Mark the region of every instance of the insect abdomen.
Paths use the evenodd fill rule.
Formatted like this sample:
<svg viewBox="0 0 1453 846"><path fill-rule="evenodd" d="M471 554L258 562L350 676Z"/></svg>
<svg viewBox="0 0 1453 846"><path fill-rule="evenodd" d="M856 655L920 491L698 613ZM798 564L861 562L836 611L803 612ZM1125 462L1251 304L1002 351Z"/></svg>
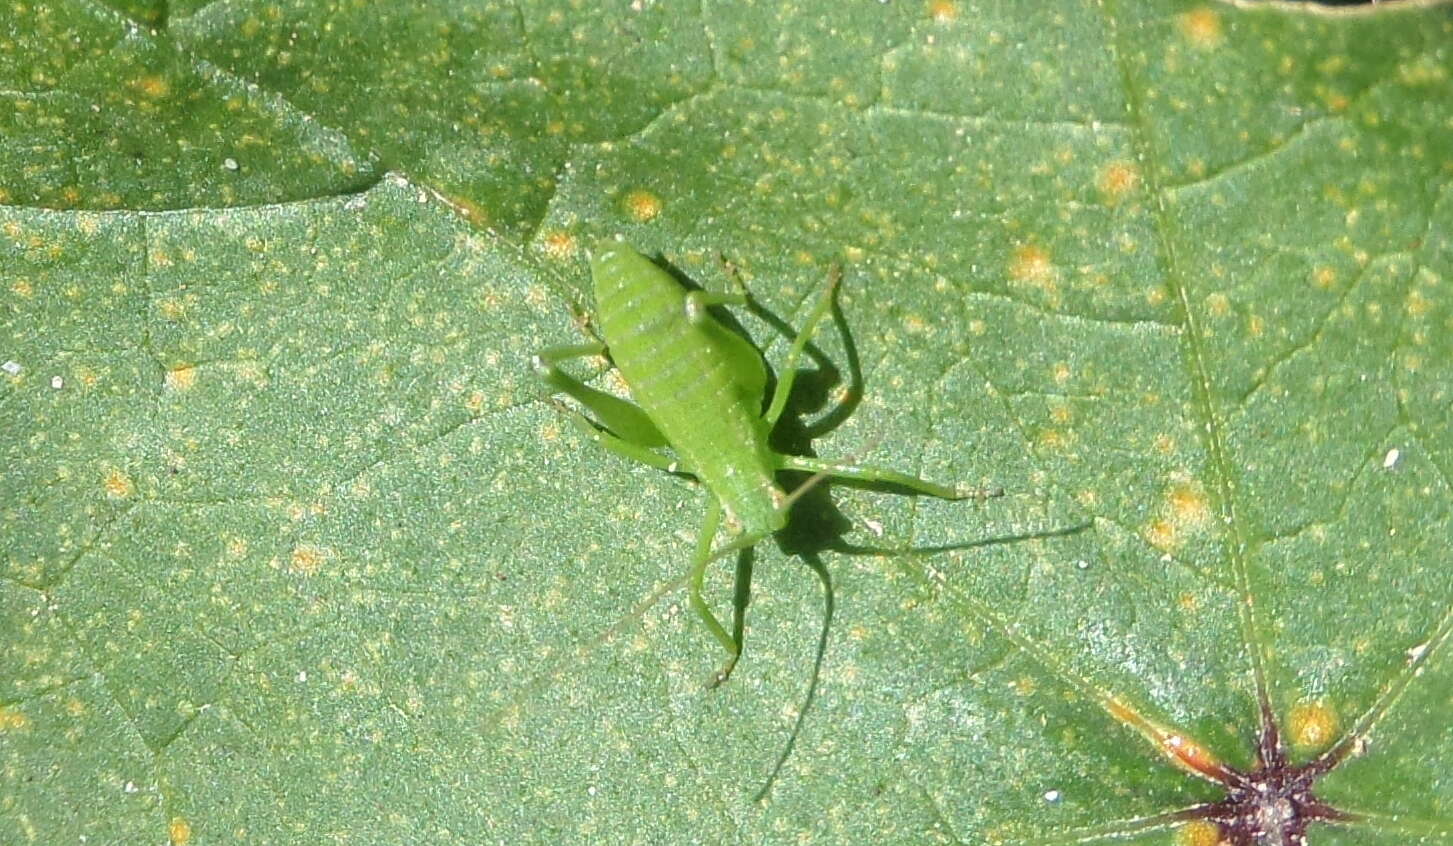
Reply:
<svg viewBox="0 0 1453 846"><path fill-rule="evenodd" d="M709 318L698 323L686 317L686 290L669 274L623 242L602 242L591 259L600 328L615 364L637 402L657 426L689 470L711 490L746 532L763 535L780 528L785 517L778 511L783 495L774 478L774 465L761 415L762 385L755 376L745 381L733 366L724 345L743 340L721 335L730 331Z"/></svg>

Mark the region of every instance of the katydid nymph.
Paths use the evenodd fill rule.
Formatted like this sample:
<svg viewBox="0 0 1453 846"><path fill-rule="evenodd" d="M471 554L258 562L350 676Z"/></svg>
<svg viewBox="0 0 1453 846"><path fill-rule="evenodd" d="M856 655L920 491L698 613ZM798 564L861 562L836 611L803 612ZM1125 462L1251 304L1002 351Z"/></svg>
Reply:
<svg viewBox="0 0 1453 846"><path fill-rule="evenodd" d="M741 281L735 294L688 290L672 275L621 240L603 240L590 257L599 337L591 343L547 348L534 355L532 367L551 387L576 399L595 419L569 412L578 429L605 448L658 469L693 475L708 492L707 508L688 573L689 601L696 614L729 654L725 665L715 674L713 686L727 680L741 653L741 643L719 623L701 595L707 564L723 556L752 546L785 526L791 506L813 479L789 496L776 482L776 472L786 470L890 484L948 500L980 495L891 470L778 453L769 444L769 436L784 410L795 379L798 360L831 306L839 273L836 269L785 356L770 402L766 402L767 370L760 353L747 339L716 320L707 310L713 306L748 306L750 301ZM569 358L608 355L636 403L590 387L559 369L556 364ZM732 536L720 547L712 548L723 520Z"/></svg>

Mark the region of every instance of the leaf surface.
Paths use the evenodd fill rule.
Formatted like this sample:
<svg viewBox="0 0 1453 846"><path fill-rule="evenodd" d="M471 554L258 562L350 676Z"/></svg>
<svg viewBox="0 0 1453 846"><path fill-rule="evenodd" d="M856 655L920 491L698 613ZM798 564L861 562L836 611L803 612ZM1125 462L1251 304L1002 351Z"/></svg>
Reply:
<svg viewBox="0 0 1453 846"><path fill-rule="evenodd" d="M0 37L0 842L416 842L1208 844L1243 835L1205 819L1274 725L1294 768L1325 764L1311 788L1344 818L1309 822L1310 844L1453 843L1450 521L1453 219L1453 22L1447 5L1387 3L1371 14L1272 4L883 2L65 3L15 5ZM777 445L1004 491L1003 497L950 503L835 483L799 502L790 530L752 555L745 655L730 683L711 693L702 686L722 658L680 589L705 502L697 486L596 449L551 405L525 364L536 349L581 338L570 307L591 308L585 245L616 233L705 288L727 286L719 255L739 269L765 311L738 323L775 364L836 262L845 268L838 319L820 335ZM720 615L732 608L733 566L718 561L707 586Z"/></svg>

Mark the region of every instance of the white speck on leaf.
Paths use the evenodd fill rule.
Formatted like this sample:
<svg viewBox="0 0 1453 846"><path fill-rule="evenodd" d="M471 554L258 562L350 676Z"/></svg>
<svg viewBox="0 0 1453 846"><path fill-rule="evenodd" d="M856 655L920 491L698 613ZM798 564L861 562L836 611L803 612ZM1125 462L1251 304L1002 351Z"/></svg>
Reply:
<svg viewBox="0 0 1453 846"><path fill-rule="evenodd" d="M1400 457L1400 450L1397 448L1390 448L1387 452L1384 457L1382 465L1383 469L1392 469L1397 463Z"/></svg>
<svg viewBox="0 0 1453 846"><path fill-rule="evenodd" d="M50 384L52 388L58 390L63 388L64 382L62 377L58 375L51 377Z"/></svg>
<svg viewBox="0 0 1453 846"><path fill-rule="evenodd" d="M19 363L13 360L8 360L1 364L0 365L0 369L12 376L18 375L23 369Z"/></svg>

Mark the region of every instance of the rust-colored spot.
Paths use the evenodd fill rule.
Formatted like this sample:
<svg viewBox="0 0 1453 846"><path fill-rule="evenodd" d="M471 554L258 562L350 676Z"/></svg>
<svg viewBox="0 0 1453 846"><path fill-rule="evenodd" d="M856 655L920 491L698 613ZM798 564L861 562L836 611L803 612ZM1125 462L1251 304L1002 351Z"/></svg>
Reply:
<svg viewBox="0 0 1453 846"><path fill-rule="evenodd" d="M1179 547L1180 539L1176 525L1166 519L1157 519L1148 524L1143 531L1143 535L1146 541L1155 548L1168 551Z"/></svg>
<svg viewBox="0 0 1453 846"><path fill-rule="evenodd" d="M931 0L928 5L928 16L937 23L944 24L949 23L957 19L959 15L958 5L952 0Z"/></svg>
<svg viewBox="0 0 1453 846"><path fill-rule="evenodd" d="M1223 843L1222 831L1218 825L1208 820L1195 820L1185 824L1179 828L1176 834L1176 846L1218 846Z"/></svg>
<svg viewBox="0 0 1453 846"><path fill-rule="evenodd" d="M1216 11L1207 7L1201 7L1179 15L1176 23L1183 36L1194 46L1203 49L1214 48L1222 42L1224 36L1221 15Z"/></svg>
<svg viewBox="0 0 1453 846"><path fill-rule="evenodd" d="M1016 280L1040 284L1052 281L1053 267L1048 252L1038 245L1029 244L1018 247L1015 251L1009 267L1009 275Z"/></svg>
<svg viewBox="0 0 1453 846"><path fill-rule="evenodd" d="M106 474L103 480L103 487L107 496L114 499L126 498L131 496L135 490L133 480L120 469L112 468Z"/></svg>
<svg viewBox="0 0 1453 846"><path fill-rule="evenodd" d="M627 194L625 198L625 209L630 216L640 223L648 222L656 218L661 212L663 208L663 202L658 196L651 192L643 189L638 189Z"/></svg>
<svg viewBox="0 0 1453 846"><path fill-rule="evenodd" d="M170 843L174 846L186 846L190 841L192 834L190 823L185 818L179 817L174 817L170 822L168 828L168 835Z"/></svg>
<svg viewBox="0 0 1453 846"><path fill-rule="evenodd" d="M1203 526L1210 518L1209 502L1204 490L1200 485L1193 482L1179 483L1171 488L1168 497L1171 518L1181 525L1188 526Z"/></svg>
<svg viewBox="0 0 1453 846"><path fill-rule="evenodd" d="M197 370L195 366L189 365L180 365L167 370L164 377L164 384L167 389L177 391L187 390L195 385L197 378Z"/></svg>
<svg viewBox="0 0 1453 846"><path fill-rule="evenodd" d="M142 76L133 81L132 85L142 96L152 100L162 99L169 95L171 91L170 83L165 77L155 74Z"/></svg>
<svg viewBox="0 0 1453 846"><path fill-rule="evenodd" d="M1101 171L1099 179L1099 190L1112 202L1118 202L1138 188L1141 181L1141 174L1139 169L1133 162L1117 161L1106 165Z"/></svg>
<svg viewBox="0 0 1453 846"><path fill-rule="evenodd" d="M574 256L578 250L578 241L572 234L558 229L547 234L542 241L543 251L551 258L557 260L566 260Z"/></svg>
<svg viewBox="0 0 1453 846"><path fill-rule="evenodd" d="M1306 702L1294 706L1290 712L1288 722L1288 732L1291 742L1299 748L1312 750L1324 748L1332 742L1337 731L1339 722L1335 711L1322 702Z"/></svg>
<svg viewBox="0 0 1453 846"><path fill-rule="evenodd" d="M293 549L290 558L290 569L294 572L306 575L314 575L319 571L330 554L326 548L321 547L310 544L301 544Z"/></svg>

